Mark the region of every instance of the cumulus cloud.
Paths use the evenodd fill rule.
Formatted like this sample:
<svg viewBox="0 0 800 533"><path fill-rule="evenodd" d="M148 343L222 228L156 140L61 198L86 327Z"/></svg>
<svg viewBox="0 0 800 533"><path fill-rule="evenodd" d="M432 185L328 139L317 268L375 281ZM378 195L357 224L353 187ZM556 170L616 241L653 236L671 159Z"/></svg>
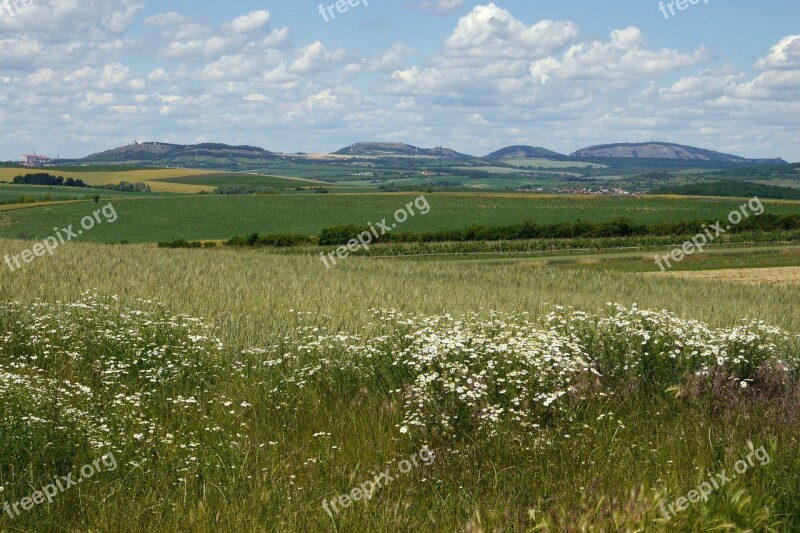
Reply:
<svg viewBox="0 0 800 533"><path fill-rule="evenodd" d="M762 72L752 79L733 65L727 65L721 68L704 70L695 75L682 78L670 86L659 90L659 94L664 100L694 98L706 109L737 109L737 113L743 112L740 108L759 102L758 113L766 113L764 105L776 107L772 112L782 112L776 108L784 106L788 102L793 102L800 98L800 36L786 36L774 45L766 56L757 60L756 65Z"/></svg>
<svg viewBox="0 0 800 533"><path fill-rule="evenodd" d="M756 64L757 68L768 70L793 70L800 69L800 35L792 35L784 38L771 48L769 54L765 57L758 60Z"/></svg>
<svg viewBox="0 0 800 533"><path fill-rule="evenodd" d="M383 52L374 56L361 59L359 62L347 64L342 71L345 76L363 73L376 73L389 72L400 68L406 63L406 59L414 50L405 44L396 44Z"/></svg>
<svg viewBox="0 0 800 533"><path fill-rule="evenodd" d="M37 0L24 7L20 2L21 9L12 16L0 16L0 33L35 34L36 38L44 42L63 42L78 39L83 43L101 41L124 33L132 24L135 16L143 9L143 3L135 0Z"/></svg>
<svg viewBox="0 0 800 533"><path fill-rule="evenodd" d="M456 28L445 42L445 55L452 57L508 58L533 58L550 54L560 49L578 35L578 28L570 21L557 21L544 20L529 26L513 17L510 12L491 3L485 6L478 6L470 13L460 19Z"/></svg>
<svg viewBox="0 0 800 533"><path fill-rule="evenodd" d="M538 82L545 83L553 78L566 79L620 80L652 79L685 68L700 64L708 59L709 54L705 49L701 49L692 54L686 54L674 49L648 50L645 46L643 37L639 28L630 27L616 30L611 33L609 41L603 42L595 40L576 44L568 49L561 60L551 57L531 63L530 73Z"/></svg>
<svg viewBox="0 0 800 533"><path fill-rule="evenodd" d="M405 34L385 31L381 48L339 48L335 36L296 42L297 35L266 10L233 12L223 20L208 22L185 10L152 14L129 32L141 7L135 0L37 0L36 5L63 10L51 21L35 10L0 20L0 146L28 145L47 138L63 155L71 145L76 156L139 136L173 142L215 141L261 145L271 149L320 149L335 139L342 144L370 138L405 141L420 145L448 145L465 152L487 153L505 144L537 144L564 151L606 140L647 140L663 131L671 139L757 155L777 139L793 138L800 105L800 35L781 37L751 65L716 64L706 48L653 47L639 27L610 28L607 36L583 36L574 21L525 19L514 11L489 2L467 9L461 0L414 2L415 7L444 14L464 9L457 20L435 20L449 29L428 39L436 48L422 56L401 40ZM358 29L397 30L388 18L378 18Z"/></svg>
<svg viewBox="0 0 800 533"><path fill-rule="evenodd" d="M442 52L431 58L429 66L415 65L396 71L381 85L387 92L436 100L453 98L488 103L492 98L523 91L527 83L526 76L530 61L544 57L548 54L561 49L578 36L577 27L570 21L561 22L544 20L530 26L514 18L510 12L491 3L485 6L477 6L468 14L460 18L452 33L444 41Z"/></svg>
<svg viewBox="0 0 800 533"><path fill-rule="evenodd" d="M238 17L231 22L223 25L223 30L237 34L248 34L266 28L270 18L270 14L268 11L260 10L259 11L255 11L243 16Z"/></svg>
<svg viewBox="0 0 800 533"><path fill-rule="evenodd" d="M231 21L224 23L217 29L175 13L168 13L151 17L144 21L146 25L164 28L161 34L162 45L158 53L161 58L173 60L198 61L218 58L248 47L258 47L264 49L274 48L282 46L287 42L289 34L288 28L283 28L269 32L270 12L263 10L258 10L235 18Z"/></svg>
<svg viewBox="0 0 800 533"><path fill-rule="evenodd" d="M297 51L296 57L289 67L289 71L300 74L307 74L314 73L333 68L335 63L342 61L345 56L345 51L341 49L329 51L321 41L315 41L315 42Z"/></svg>

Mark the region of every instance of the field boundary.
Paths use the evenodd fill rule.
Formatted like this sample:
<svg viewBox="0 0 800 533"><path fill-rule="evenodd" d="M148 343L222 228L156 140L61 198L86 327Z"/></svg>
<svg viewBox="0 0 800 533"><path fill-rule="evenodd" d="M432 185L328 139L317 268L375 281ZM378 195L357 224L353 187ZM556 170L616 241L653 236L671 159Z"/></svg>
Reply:
<svg viewBox="0 0 800 533"><path fill-rule="evenodd" d="M376 259L420 257L477 256L531 255L538 254L563 253L584 252L621 251L650 251L664 249L660 246L640 246L638 247L620 247L598 248L576 248L549 250L523 251L495 252L468 252L434 253L397 255L365 256L360 256ZM786 241L764 242L753 241L755 242L728 243L712 244L707 246L707 248L714 247L728 248L733 249L739 247L753 246L764 247L770 247L774 245L795 245L800 244L800 241Z"/></svg>

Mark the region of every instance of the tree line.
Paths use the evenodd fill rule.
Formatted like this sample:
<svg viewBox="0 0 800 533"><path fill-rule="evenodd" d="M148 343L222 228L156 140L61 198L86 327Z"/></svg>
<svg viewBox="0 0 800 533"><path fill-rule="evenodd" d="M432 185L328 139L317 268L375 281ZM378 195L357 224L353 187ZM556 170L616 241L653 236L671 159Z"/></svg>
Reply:
<svg viewBox="0 0 800 533"><path fill-rule="evenodd" d="M61 176L57 176L46 173L37 173L35 174L28 174L24 176L20 175L13 177L13 184L41 185L52 186L81 187L88 187L80 178L76 180L71 177L65 178Z"/></svg>
<svg viewBox="0 0 800 533"><path fill-rule="evenodd" d="M544 225L539 225L529 221L518 224L503 226L492 226L474 225L461 229L420 232L393 232L382 235L378 242L388 243L482 242L545 239L575 239L690 236L698 233L704 227L713 226L717 221L666 222L654 224L637 224L626 218L618 218L610 221L600 222L578 221ZM245 247L279 247L286 248L305 245L336 246L344 245L369 228L349 225L323 229L317 237L290 233L261 235L257 233L234 237L225 242L226 246ZM725 233L770 233L800 230L800 214L777 215L766 213L758 217L751 217L732 227ZM200 247L199 243L177 240L158 244L162 247L180 248L185 247Z"/></svg>

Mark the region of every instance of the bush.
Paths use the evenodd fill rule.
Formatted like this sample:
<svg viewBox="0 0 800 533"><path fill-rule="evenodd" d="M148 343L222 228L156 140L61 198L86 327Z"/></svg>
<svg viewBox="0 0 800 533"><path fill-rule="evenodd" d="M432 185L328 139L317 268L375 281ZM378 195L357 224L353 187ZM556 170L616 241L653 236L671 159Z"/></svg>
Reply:
<svg viewBox="0 0 800 533"><path fill-rule="evenodd" d="M368 229L356 226L350 225L323 229L318 238L318 244L326 246L336 246L345 244L356 236L364 231L368 231Z"/></svg>
<svg viewBox="0 0 800 533"><path fill-rule="evenodd" d="M286 248L310 244L314 244L314 238L298 234L287 233L263 235L263 237L256 232L245 237L233 237L224 244L228 246L249 247L263 246L282 247Z"/></svg>
<svg viewBox="0 0 800 533"><path fill-rule="evenodd" d="M184 239L174 239L176 240L160 242L156 245L160 248L199 248L203 245L198 241L187 241Z"/></svg>
<svg viewBox="0 0 800 533"><path fill-rule="evenodd" d="M125 181L121 181L118 185L110 184L96 188L111 190L119 192L151 192L150 186L142 182L138 182L132 183Z"/></svg>
<svg viewBox="0 0 800 533"><path fill-rule="evenodd" d="M214 190L214 194L225 195L239 195L262 194L276 194L276 191L269 187L265 186L258 186L243 184L238 184L234 185L229 185L218 187Z"/></svg>

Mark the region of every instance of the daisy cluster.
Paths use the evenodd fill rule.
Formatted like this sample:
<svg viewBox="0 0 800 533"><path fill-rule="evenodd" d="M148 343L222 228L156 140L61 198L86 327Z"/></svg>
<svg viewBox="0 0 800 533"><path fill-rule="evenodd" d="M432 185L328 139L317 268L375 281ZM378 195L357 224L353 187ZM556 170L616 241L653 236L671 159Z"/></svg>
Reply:
<svg viewBox="0 0 800 533"><path fill-rule="evenodd" d="M545 429L570 420L576 403L614 395L618 383L632 383L661 392L686 380L729 383L736 393L757 390L764 373L781 376L785 383L798 383L798 337L756 320L720 329L669 313L610 304L597 315L555 306L543 317L492 312L459 317L410 315L393 310L375 310L375 319L364 324L359 335L326 330L321 319L299 311L284 337L276 337L266 345L236 352L220 343L213 329L197 318L171 314L154 302L141 300L132 308L125 308L114 298L87 294L74 303L0 304L0 431L0 464L20 465L74 459L77 454L113 453L127 464L148 471L157 459L185 481L209 469L231 469L255 441L253 423L283 423L278 432L290 429L293 411L314 407L327 400L359 401L369 394L380 394L399 409L394 421L401 436L430 444L502 434L545 436Z"/></svg>
<svg viewBox="0 0 800 533"><path fill-rule="evenodd" d="M405 346L397 351L395 364L408 368L413 378L406 388L405 415L401 431L424 430L451 436L463 436L486 429L491 435L502 422L524 431L537 428L560 409L560 398L574 392L576 383L587 373L596 373L581 346L574 339L553 330L544 330L531 323L494 313L487 320L474 317L455 319L449 316L432 317L411 323L413 329L403 337Z"/></svg>
<svg viewBox="0 0 800 533"><path fill-rule="evenodd" d="M629 308L609 302L601 315L594 315L557 306L544 320L547 327L573 338L585 348L587 355L606 380L621 379L647 385L672 385L677 380L689 374L704 377L724 376L742 388L746 388L759 371L779 371L792 374L795 379L799 368L797 340L800 336L791 334L761 321L744 321L733 327L715 329L702 322L682 319L673 313L663 310L642 310L635 305Z"/></svg>
<svg viewBox="0 0 800 533"><path fill-rule="evenodd" d="M745 321L734 327L716 329L699 321L683 319L670 312L609 304L602 313L592 314L557 306L537 320L524 313L517 316L494 312L462 317L408 315L395 310L374 310L380 326L377 331L363 337L327 332L323 327L298 327L296 336L286 339L263 364L284 372L281 386L272 391L282 397L288 388L315 386L342 392L345 383L378 384L402 396L404 411L399 433L422 438L456 439L495 435L502 427L516 434L527 434L567 418L566 411L592 394L613 395L616 384L625 383L662 392L689 379L712 381L721 377L735 389L747 389L763 371L774 372L797 382L797 337L761 321Z"/></svg>
<svg viewBox="0 0 800 533"><path fill-rule="evenodd" d="M114 453L130 465L147 470L154 458L174 465L180 476L192 474L200 467L201 458L238 447L240 424L236 415L247 407L227 408L232 404L214 385L231 372L224 346L201 321L190 317L171 315L152 301L139 301L136 309L121 309L115 298L103 298L87 294L78 301L69 304L35 303L24 307L14 303L0 303L0 408L5 415L0 420L0 431L5 436L0 450L0 462L7 464L47 461L73 457L75 453Z"/></svg>

